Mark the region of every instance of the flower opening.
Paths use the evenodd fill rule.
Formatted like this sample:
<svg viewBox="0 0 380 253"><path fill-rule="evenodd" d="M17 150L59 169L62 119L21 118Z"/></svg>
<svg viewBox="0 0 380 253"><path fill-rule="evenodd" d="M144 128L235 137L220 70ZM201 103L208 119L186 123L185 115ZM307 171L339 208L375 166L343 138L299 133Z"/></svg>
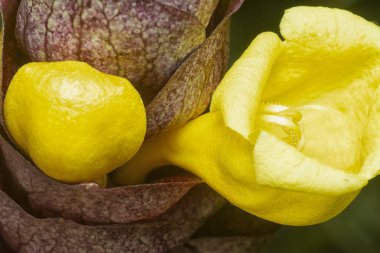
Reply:
<svg viewBox="0 0 380 253"><path fill-rule="evenodd" d="M262 103L260 107L257 122L258 127L267 131L273 134L287 143L295 147L301 151L304 145L304 140L300 126L298 124L302 117L301 113L289 107L275 103Z"/></svg>

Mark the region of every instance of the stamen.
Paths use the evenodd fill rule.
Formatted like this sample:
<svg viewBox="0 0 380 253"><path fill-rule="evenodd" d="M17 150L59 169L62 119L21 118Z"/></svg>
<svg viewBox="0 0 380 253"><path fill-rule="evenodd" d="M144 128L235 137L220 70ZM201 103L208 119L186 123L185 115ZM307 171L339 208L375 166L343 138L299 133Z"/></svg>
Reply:
<svg viewBox="0 0 380 253"><path fill-rule="evenodd" d="M301 113L290 108L286 106L277 104L269 103L263 103L259 109L259 113L257 118L258 126L263 129L275 135L284 141L295 147L299 149L303 149L304 142L301 130L298 123L302 117Z"/></svg>

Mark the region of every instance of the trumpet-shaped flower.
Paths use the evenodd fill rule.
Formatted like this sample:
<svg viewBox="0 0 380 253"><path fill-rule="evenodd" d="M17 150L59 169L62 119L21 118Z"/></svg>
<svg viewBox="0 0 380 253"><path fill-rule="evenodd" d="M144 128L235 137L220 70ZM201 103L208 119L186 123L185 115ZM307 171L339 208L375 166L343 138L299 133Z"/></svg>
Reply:
<svg viewBox="0 0 380 253"><path fill-rule="evenodd" d="M232 203L244 210L260 217L279 223L293 225L307 225L326 221L341 212L357 195L363 186L380 171L380 27L344 10L315 7L296 7L286 11L280 25L282 40L274 33L262 33L252 43L241 57L230 69L213 95L210 112L176 129L147 140L135 157L113 175L116 181L123 183L140 183L150 170L161 165L175 164L196 174Z"/></svg>

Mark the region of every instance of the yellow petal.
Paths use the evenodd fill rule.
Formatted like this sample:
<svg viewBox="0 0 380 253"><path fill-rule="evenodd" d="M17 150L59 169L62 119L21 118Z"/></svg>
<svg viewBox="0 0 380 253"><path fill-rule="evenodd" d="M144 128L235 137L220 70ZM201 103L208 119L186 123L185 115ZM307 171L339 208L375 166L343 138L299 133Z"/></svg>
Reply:
<svg viewBox="0 0 380 253"><path fill-rule="evenodd" d="M256 176L257 184L288 190L329 195L342 195L349 192L357 191L367 184L367 180L355 174L349 173L335 169L305 155L293 147L283 142L277 138L266 132L262 131L258 137L253 152L253 160Z"/></svg>
<svg viewBox="0 0 380 253"><path fill-rule="evenodd" d="M365 129L363 139L363 158L364 156L363 166L361 170L361 174L369 179L379 174L380 168L380 89L378 88L374 95L372 106L369 111L368 122Z"/></svg>
<svg viewBox="0 0 380 253"><path fill-rule="evenodd" d="M281 41L275 33L261 33L251 44L241 57L234 64L225 76L213 95L210 111L221 111L225 124L232 129L247 139L255 132L255 120L258 108L260 104L262 91L267 81L272 66L280 50L280 45Z"/></svg>
<svg viewBox="0 0 380 253"><path fill-rule="evenodd" d="M280 24L281 35L285 38L281 52L271 70L270 76L264 90L263 100L277 100L281 97L279 102L287 105L302 104L324 95L330 91L343 88L354 83L374 88L378 85L379 78L380 40L380 30L378 26L358 16L343 10L320 7L296 7L287 10Z"/></svg>
<svg viewBox="0 0 380 253"><path fill-rule="evenodd" d="M339 103L328 105L314 101L316 103L296 108L303 116L301 122L299 122L303 136L304 144L302 152L308 156L318 160L323 163L336 169L356 173L360 172L362 155L362 138L364 125L366 122L366 116L362 111L368 104L358 107L352 106L351 110L340 111L338 107Z"/></svg>
<svg viewBox="0 0 380 253"><path fill-rule="evenodd" d="M282 35L285 39L282 45L282 50L274 64L263 93L263 100L274 101L292 107L303 115L300 125L303 131L304 143L303 153L337 169L353 172L360 172L362 165L362 158L367 156L366 146L368 142L373 142L374 132L366 133L367 125L373 125L369 120L369 115L377 88L380 82L380 28L372 23L365 20L347 11L320 7L296 7L286 11L280 26ZM367 165L377 172L380 166ZM372 136L363 140L363 136Z"/></svg>
<svg viewBox="0 0 380 253"><path fill-rule="evenodd" d="M287 150L290 146L272 137L268 143L276 145L274 155L268 150L267 141L265 135L261 134L258 140L259 146L255 147L255 151L261 155L257 161L252 154L253 147L250 142L229 128L224 126L222 117L219 112L205 114L179 128L146 140L136 156L114 174L114 178L120 183L132 183L138 174L143 179L156 162L157 166L167 163L174 164L188 170L201 178L215 190L232 203L242 209L257 216L282 224L295 225L308 225L322 222L338 214L352 201L366 181L355 176L341 171L335 171L314 161L301 165L296 165L302 162L297 152L293 153ZM283 156L296 159L291 162L276 154L282 149L287 153ZM270 180L271 170L275 170L272 178L274 182ZM155 155L151 157L152 150L156 150ZM286 147L278 146L278 142ZM278 178L279 174L286 178ZM315 167L308 168L308 164ZM310 170L311 175L306 173Z"/></svg>

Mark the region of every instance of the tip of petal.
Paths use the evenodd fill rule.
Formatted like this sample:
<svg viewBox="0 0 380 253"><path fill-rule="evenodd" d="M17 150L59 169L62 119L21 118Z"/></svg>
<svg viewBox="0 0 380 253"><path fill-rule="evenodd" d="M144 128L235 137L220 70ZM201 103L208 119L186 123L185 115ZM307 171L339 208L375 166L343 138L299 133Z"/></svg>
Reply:
<svg viewBox="0 0 380 253"><path fill-rule="evenodd" d="M234 64L227 73L214 93L211 104L211 111L221 111L226 126L235 131L247 139L255 132L255 119L261 100L261 93L266 83L272 66L276 58L280 51L281 40L275 33L265 32L256 37L241 57Z"/></svg>
<svg viewBox="0 0 380 253"><path fill-rule="evenodd" d="M335 8L321 7L298 6L286 10L280 24L281 35L287 40L291 40L294 38L298 40L303 37L305 38L312 39L312 37L326 37L326 41L343 42L342 45L344 45L346 41L352 41L352 37L359 36L363 41L364 44L367 39L372 39L372 42L379 43L380 35L379 27L375 24L366 20L359 16L354 14L349 11Z"/></svg>

